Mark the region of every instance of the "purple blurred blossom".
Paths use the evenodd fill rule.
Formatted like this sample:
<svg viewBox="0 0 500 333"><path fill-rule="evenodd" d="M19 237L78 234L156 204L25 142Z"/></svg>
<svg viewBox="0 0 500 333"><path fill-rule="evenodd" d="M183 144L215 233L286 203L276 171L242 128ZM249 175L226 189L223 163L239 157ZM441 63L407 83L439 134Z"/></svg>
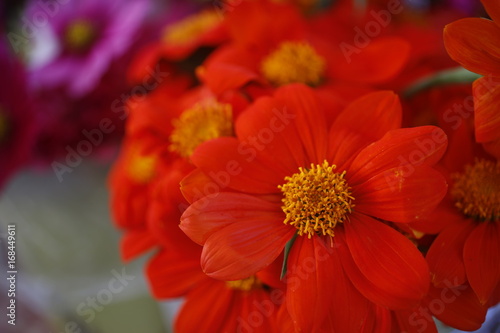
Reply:
<svg viewBox="0 0 500 333"><path fill-rule="evenodd" d="M89 92L94 88L113 61L123 55L133 43L151 5L149 0L70 0L66 3L59 5L58 11L51 15L49 23L45 26L40 27L36 37L53 35L56 44L55 57L49 62L32 70L31 79L34 86L48 88L65 87L72 96L79 97ZM88 45L83 49L72 49L67 37L68 30L77 22L84 22L92 35L88 40ZM24 16L29 20L37 13L40 13L40 0L31 1ZM49 33L42 31L48 29Z"/></svg>
<svg viewBox="0 0 500 333"><path fill-rule="evenodd" d="M26 163L31 156L37 130L35 113L31 98L27 90L26 73L21 63L13 56L4 39L0 39L0 73L2 73L0 80L0 189L15 171Z"/></svg>

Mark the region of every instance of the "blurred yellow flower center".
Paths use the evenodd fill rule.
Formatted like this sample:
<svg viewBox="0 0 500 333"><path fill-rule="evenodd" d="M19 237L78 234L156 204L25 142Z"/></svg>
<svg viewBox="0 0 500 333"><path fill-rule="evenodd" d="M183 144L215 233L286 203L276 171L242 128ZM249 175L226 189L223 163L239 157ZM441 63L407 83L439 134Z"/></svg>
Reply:
<svg viewBox="0 0 500 333"><path fill-rule="evenodd" d="M244 291L249 291L262 286L262 282L255 276L251 276L251 277L245 279L233 281L226 281L226 286L231 289L234 289Z"/></svg>
<svg viewBox="0 0 500 333"><path fill-rule="evenodd" d="M133 179L136 183L144 184L148 183L156 174L156 169L158 160L156 155L142 155L138 150L133 148L128 163L128 173L129 177Z"/></svg>
<svg viewBox="0 0 500 333"><path fill-rule="evenodd" d="M284 223L297 227L299 236L306 235L310 238L314 235L325 235L334 236L334 229L337 224L345 221L354 206L350 188L344 178L346 171L339 173L335 172L336 165L329 165L326 160L320 165L311 164L310 169L299 167L299 172L289 177L285 177L286 184L278 186L284 194L282 201L285 205L281 207L286 215Z"/></svg>
<svg viewBox="0 0 500 333"><path fill-rule="evenodd" d="M217 12L213 11L204 11L190 16L165 28L163 35L163 41L170 44L181 45L189 43L200 36L201 34L214 27L221 21L221 18Z"/></svg>
<svg viewBox="0 0 500 333"><path fill-rule="evenodd" d="M198 145L204 142L215 138L234 135L232 110L231 105L214 102L203 104L196 104L194 107L183 112L179 118L173 120L173 124L174 128L170 137L170 150L179 154L184 157L190 157Z"/></svg>
<svg viewBox="0 0 500 333"><path fill-rule="evenodd" d="M466 166L464 172L452 175L454 183L450 193L455 200L455 206L465 215L480 221L496 221L500 220L500 162L495 162L482 159L476 160L475 164Z"/></svg>
<svg viewBox="0 0 500 333"><path fill-rule="evenodd" d="M319 84L323 78L325 70L325 61L310 45L304 42L293 42L289 41L283 43L273 52L263 59L261 66L261 70L266 79L271 83L277 86L293 83L303 83L308 85L315 86Z"/></svg>
<svg viewBox="0 0 500 333"><path fill-rule="evenodd" d="M2 107L0 105L0 142L2 142L7 136L8 131L9 129L7 116L6 116Z"/></svg>
<svg viewBox="0 0 500 333"><path fill-rule="evenodd" d="M83 20L76 20L69 25L66 29L65 34L65 40L66 44L71 50L78 51L82 51L86 49L91 45L94 40L96 36L96 31L94 26L90 22Z"/></svg>

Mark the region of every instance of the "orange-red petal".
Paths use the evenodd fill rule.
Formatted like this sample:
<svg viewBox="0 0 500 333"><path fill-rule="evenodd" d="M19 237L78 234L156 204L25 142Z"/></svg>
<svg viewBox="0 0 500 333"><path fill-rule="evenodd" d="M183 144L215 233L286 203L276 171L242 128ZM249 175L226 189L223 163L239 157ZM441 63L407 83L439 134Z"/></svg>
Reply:
<svg viewBox="0 0 500 333"><path fill-rule="evenodd" d="M184 256L182 253L171 251L162 250L151 259L147 266L146 271L152 293L155 297L161 299L183 296L195 286L209 278L202 272L199 261L199 257Z"/></svg>
<svg viewBox="0 0 500 333"><path fill-rule="evenodd" d="M378 174L361 184L353 188L352 193L355 200L355 211L363 214L394 222L406 223L416 221L429 215L437 206L446 194L447 186L445 179L439 172L429 167L423 166L411 171L407 169L398 168L394 168Z"/></svg>
<svg viewBox="0 0 500 333"><path fill-rule="evenodd" d="M460 330L470 331L474 331L480 328L485 319L487 307L481 305L477 297L469 285L466 284L453 287L438 288L431 286L429 293L426 297L424 302L431 313L444 323Z"/></svg>
<svg viewBox="0 0 500 333"><path fill-rule="evenodd" d="M429 250L426 257L430 269L433 284L437 287L446 287L448 285L458 286L466 282L466 277L463 259L463 248L465 241L474 227L472 223L468 220L462 220L458 216L453 224L443 230L434 241Z"/></svg>
<svg viewBox="0 0 500 333"><path fill-rule="evenodd" d="M336 277L336 273L340 268L333 260L333 255L328 255L328 249L322 240L317 237L310 238L298 236L293 244L288 257L288 268L285 282L287 286L286 302L288 310L297 330L307 332L312 332L317 331L321 324L325 319L330 309L330 304L331 300L334 295L334 288L332 288L332 282Z"/></svg>
<svg viewBox="0 0 500 333"><path fill-rule="evenodd" d="M500 5L498 1L494 0L480 0L488 14L497 25L500 24Z"/></svg>
<svg viewBox="0 0 500 333"><path fill-rule="evenodd" d="M465 242L463 251L465 268L468 280L472 288L479 298L482 304L486 304L500 281L500 228L498 222L492 223L484 222L479 224L474 228Z"/></svg>
<svg viewBox="0 0 500 333"><path fill-rule="evenodd" d="M208 194L219 191L227 187L244 192L251 193L274 193L279 192L278 185L283 182L284 176L277 173L274 169L257 159L258 146L254 146L249 142L239 142L236 138L224 137L204 142L198 146L191 158L194 164L214 180L208 188L198 189L203 193Z"/></svg>
<svg viewBox="0 0 500 333"><path fill-rule="evenodd" d="M329 142L328 159L340 167L362 149L371 143L383 137L386 132L400 127L402 118L401 105L396 94L389 91L383 91L368 94L362 97L357 99L348 105L336 119L332 125L329 132Z"/></svg>
<svg viewBox="0 0 500 333"><path fill-rule="evenodd" d="M348 251L342 255L342 262L347 271L348 275L353 283L363 295L375 303L393 309L409 308L419 302L425 295L429 287L429 272L427 264L418 249L404 236L390 227L369 217L357 214L351 214L351 220L345 223L345 239L348 246Z"/></svg>
<svg viewBox="0 0 500 333"><path fill-rule="evenodd" d="M382 83L396 76L403 68L408 61L410 56L411 45L405 40L399 37L394 37L380 37L369 41L365 47L361 48L343 43L339 44L342 51L333 61L337 65L331 68L334 76L347 81L369 83Z"/></svg>
<svg viewBox="0 0 500 333"><path fill-rule="evenodd" d="M280 216L282 221L285 219L279 205L266 200L261 199L255 196L240 193L220 192L203 198L195 202L186 209L181 218L180 228L196 243L203 245L211 235L221 229L233 223L251 221L257 222L264 217L268 217L274 219Z"/></svg>
<svg viewBox="0 0 500 333"><path fill-rule="evenodd" d="M290 113L295 115L294 123L296 127L307 157L310 163L319 164L323 162L326 155L327 147L327 131L325 114L313 89L301 84L289 84L276 91L276 99L280 100L285 108L285 112L288 108Z"/></svg>
<svg viewBox="0 0 500 333"><path fill-rule="evenodd" d="M347 173L349 184L353 186L368 180L375 175L398 167L402 173L407 177L411 175L417 167L426 165L431 166L438 162L446 150L447 144L447 139L445 134L440 128L432 126L421 126L421 127L398 129L387 132L381 139L362 150L354 160Z"/></svg>
<svg viewBox="0 0 500 333"><path fill-rule="evenodd" d="M489 75L500 76L500 28L491 20L480 18L464 18L447 25L444 30L444 40L445 46L450 56L468 70L483 75Z"/></svg>
<svg viewBox="0 0 500 333"><path fill-rule="evenodd" d="M475 109L474 119L476 140L481 143L500 139L500 115L499 111L500 103L500 79L496 79L492 82L492 77L485 77L475 81L473 84L473 89ZM498 60L500 65L500 57Z"/></svg>
<svg viewBox="0 0 500 333"><path fill-rule="evenodd" d="M204 272L209 276L217 279L230 280L236 280L246 278L265 268L275 260L283 250L286 244L293 236L295 228L283 224L283 218L282 214L258 212L251 218L244 218L238 219L212 234L205 243L202 251L201 264Z"/></svg>
<svg viewBox="0 0 500 333"><path fill-rule="evenodd" d="M120 246L122 259L125 261L128 261L145 252L157 245L157 240L149 231L144 229L134 230L127 231L121 240Z"/></svg>

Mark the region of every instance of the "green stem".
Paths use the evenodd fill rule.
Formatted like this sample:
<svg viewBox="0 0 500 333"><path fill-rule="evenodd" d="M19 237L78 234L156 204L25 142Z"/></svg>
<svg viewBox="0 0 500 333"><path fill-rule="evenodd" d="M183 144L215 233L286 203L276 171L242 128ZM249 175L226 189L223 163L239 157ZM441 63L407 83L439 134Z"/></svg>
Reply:
<svg viewBox="0 0 500 333"><path fill-rule="evenodd" d="M285 276L287 272L287 262L289 253L297 236L297 234L296 232L290 240L289 240L285 246L284 253L284 257L283 261L282 270L280 278L282 280Z"/></svg>
<svg viewBox="0 0 500 333"><path fill-rule="evenodd" d="M407 98L411 97L419 92L437 86L445 85L449 84L470 83L481 77L481 75L471 72L461 67L445 70L433 74L423 78L417 81L409 87L404 90L402 94L403 97Z"/></svg>

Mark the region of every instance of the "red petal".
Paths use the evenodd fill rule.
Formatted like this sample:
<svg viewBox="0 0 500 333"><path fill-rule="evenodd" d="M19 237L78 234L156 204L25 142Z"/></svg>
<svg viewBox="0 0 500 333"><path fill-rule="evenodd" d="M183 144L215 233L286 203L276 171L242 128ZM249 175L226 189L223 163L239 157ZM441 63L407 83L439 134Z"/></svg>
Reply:
<svg viewBox="0 0 500 333"><path fill-rule="evenodd" d="M221 192L210 196L205 197L197 201L187 208L182 216L180 227L192 240L201 245L203 245L210 236L217 231L233 223L249 221L258 221L263 217L267 217L273 219L281 217L282 222L284 220L284 216L279 204L264 200L254 196L239 193Z"/></svg>
<svg viewBox="0 0 500 333"><path fill-rule="evenodd" d="M410 228L416 231L421 232L428 234L437 234L453 223L455 223L458 218L458 212L456 208L453 203L452 199L446 196L443 200L433 212L427 216L410 224Z"/></svg>
<svg viewBox="0 0 500 333"><path fill-rule="evenodd" d="M426 256L427 261L431 272L432 280L433 284L438 287L444 287L450 284L454 286L460 285L466 282L465 268L463 261L463 248L465 241L474 227L470 221L466 220L462 221L458 215L451 225L443 230L433 242Z"/></svg>
<svg viewBox="0 0 500 333"><path fill-rule="evenodd" d="M409 59L411 46L408 42L401 38L397 37L380 37L369 41L367 46L363 48L358 48L353 45L340 44L342 54L332 61L337 64L333 69L333 75L346 81L368 83L380 83L389 80L400 72Z"/></svg>
<svg viewBox="0 0 500 333"><path fill-rule="evenodd" d="M498 222L484 222L477 225L465 242L464 247L464 261L467 277L471 286L478 296L483 305L487 302L500 280L500 228Z"/></svg>
<svg viewBox="0 0 500 333"><path fill-rule="evenodd" d="M432 212L445 196L447 191L447 185L445 179L440 173L429 167L421 167L416 169L410 174L406 174L398 167L376 175L365 182L356 186L351 193L355 199L355 211L361 213L389 221L405 223L414 221L427 216Z"/></svg>
<svg viewBox="0 0 500 333"><path fill-rule="evenodd" d="M481 0L482 3L488 14L493 20L496 24L500 24L500 7L498 1L494 0Z"/></svg>
<svg viewBox="0 0 500 333"><path fill-rule="evenodd" d="M231 64L217 62L213 62L206 65L206 67L199 67L197 70L197 74L202 80L212 91L215 95L219 95L227 91L241 88L243 86L249 82L258 79L258 75L254 72L244 67Z"/></svg>
<svg viewBox="0 0 500 333"><path fill-rule="evenodd" d="M182 253L177 253L173 251L161 251L153 257L147 266L146 271L151 287L152 292L155 297L161 299L183 296L192 288L205 280L210 279L202 272L198 257L190 258L182 255Z"/></svg>
<svg viewBox="0 0 500 333"><path fill-rule="evenodd" d="M407 333L438 333L436 326L432 317L425 308L421 305L418 307L413 309L393 311L393 327L391 332L396 333L404 332Z"/></svg>
<svg viewBox="0 0 500 333"><path fill-rule="evenodd" d="M152 236L148 230L135 230L131 231L127 231L123 237L120 244L122 260L128 261L141 254L151 249L156 245L157 245L156 238Z"/></svg>
<svg viewBox="0 0 500 333"><path fill-rule="evenodd" d="M272 292L264 289L255 289L249 292L241 291L232 292L234 294L232 303L228 308L214 309L212 306L206 311L210 311L226 313L226 318L221 328L216 330L218 332L253 332L254 328L259 331L266 332L277 332L276 321L277 303L273 302L274 299L270 296ZM215 328L211 326L211 330L207 331L213 332ZM200 332L198 329L196 332Z"/></svg>
<svg viewBox="0 0 500 333"><path fill-rule="evenodd" d="M343 268L340 260L339 253L335 251L336 243L333 248L326 246L324 254L329 253L328 261L320 262L321 265L331 265L334 275L328 279L335 281L329 285L332 290L330 307L330 312L327 323L322 327L325 332L359 332L363 329L368 318L372 319L373 315L371 312L371 304L354 286L347 276Z"/></svg>
<svg viewBox="0 0 500 333"><path fill-rule="evenodd" d="M224 137L204 142L198 146L191 158L194 164L214 180L210 185L210 189L206 186L198 191L207 195L228 187L244 192L251 193L271 193L280 192L277 186L283 183L284 176L272 168L263 164L256 158L258 150L246 142L240 142L235 138Z"/></svg>
<svg viewBox="0 0 500 333"><path fill-rule="evenodd" d="M417 167L425 165L430 166L434 165L443 155L447 146L447 141L445 133L439 127L429 126L423 126L419 127L399 129L387 132L380 140L368 146L359 153L348 170L349 184L353 186L369 179L375 175L394 168L400 168L400 173L409 176L415 171Z"/></svg>
<svg viewBox="0 0 500 333"><path fill-rule="evenodd" d="M296 330L307 332L312 332L318 330L318 327L325 319L330 310L330 303L334 294L334 288L332 288L332 280L336 278L338 270L342 275L341 269L334 260L334 256L327 254L329 250L319 237L310 238L298 236L295 241L288 257L288 268L286 276L287 292L286 297L287 307L291 317L295 324Z"/></svg>
<svg viewBox="0 0 500 333"><path fill-rule="evenodd" d="M486 143L483 144L484 149L490 154L499 160L500 160L500 137L499 139Z"/></svg>
<svg viewBox="0 0 500 333"><path fill-rule="evenodd" d="M249 217L236 218L229 224L221 229L216 231L209 236L204 245L201 260L203 271L208 275L216 279L231 280L243 279L256 273L272 263L283 250L286 244L293 236L295 228L284 225L282 213L266 213L261 211L253 214Z"/></svg>
<svg viewBox="0 0 500 333"><path fill-rule="evenodd" d="M192 203L206 196L201 190L213 182L212 178L209 177L203 172L199 169L195 169L181 180L180 184L181 188L180 188L183 195L188 202Z"/></svg>
<svg viewBox="0 0 500 333"><path fill-rule="evenodd" d="M500 75L500 28L491 20L479 18L465 18L447 25L444 30L444 42L447 50L450 56L464 67L469 70L478 74L487 75L491 74L495 76Z"/></svg>
<svg viewBox="0 0 500 333"><path fill-rule="evenodd" d="M236 123L236 131L240 142L239 149L248 154L247 160L256 159L266 161L267 164L272 164L277 171L279 171L278 177L281 184L284 180L284 177L296 172L299 166L304 166L308 162L304 145L301 140L297 126L298 122L296 110L290 109L288 105L269 97L257 99L246 111L241 114Z"/></svg>
<svg viewBox="0 0 500 333"><path fill-rule="evenodd" d="M460 285L455 287L439 288L431 287L425 301L430 313L435 316L444 323L460 330L470 331L474 331L480 328L485 319L487 307L481 305L476 295L469 285Z"/></svg>
<svg viewBox="0 0 500 333"><path fill-rule="evenodd" d="M343 263L352 282L363 295L375 303L393 309L410 307L424 297L429 287L429 270L423 256L411 242L397 231L382 223L371 218L357 214L351 214L351 221L345 223L345 236L352 260L350 263L349 253L342 256Z"/></svg>
<svg viewBox="0 0 500 333"><path fill-rule="evenodd" d="M234 291L227 288L225 282L208 279L205 283L201 284L189 294L176 319L175 324L175 332L218 332L223 325L227 317L228 309L231 309L234 301ZM199 318L203 320L194 320L194 318Z"/></svg>
<svg viewBox="0 0 500 333"><path fill-rule="evenodd" d="M325 160L327 148L327 134L326 121L324 111L319 104L319 100L313 89L301 84L290 84L278 89L276 93L276 97L285 107L290 109L291 113L296 115L294 122L308 158L308 162L319 164Z"/></svg>
<svg viewBox="0 0 500 333"><path fill-rule="evenodd" d="M492 77L485 77L475 81L473 84L473 89L475 109L474 117L475 123L475 133L477 142L486 142L500 139L500 118L498 110L499 109L500 91L500 85L497 79L492 83ZM498 33L500 34L500 28Z"/></svg>
<svg viewBox="0 0 500 333"><path fill-rule="evenodd" d="M368 94L351 102L338 117L330 128L329 137L330 148L328 154L328 158L340 167L344 162L348 160L369 144L381 138L386 132L400 127L402 115L400 101L395 93L388 91L382 91Z"/></svg>

